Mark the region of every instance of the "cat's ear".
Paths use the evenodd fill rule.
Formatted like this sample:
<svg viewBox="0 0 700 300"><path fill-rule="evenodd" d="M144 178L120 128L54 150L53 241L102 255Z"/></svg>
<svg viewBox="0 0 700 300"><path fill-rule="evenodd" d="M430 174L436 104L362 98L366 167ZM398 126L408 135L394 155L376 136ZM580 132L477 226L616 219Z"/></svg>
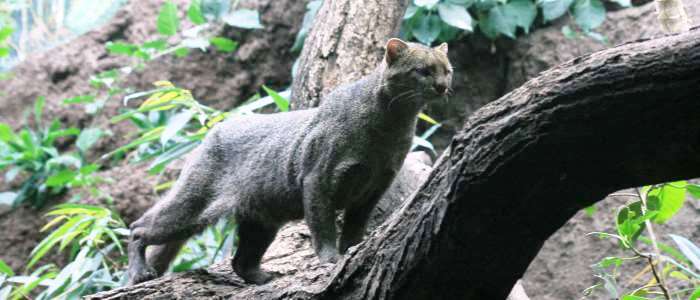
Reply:
<svg viewBox="0 0 700 300"><path fill-rule="evenodd" d="M408 45L400 39L396 38L392 38L387 41L386 48L385 58L388 65L392 64L408 49Z"/></svg>
<svg viewBox="0 0 700 300"><path fill-rule="evenodd" d="M444 53L445 54L447 54L448 50L448 45L447 43L443 43L438 46L434 48L434 49Z"/></svg>

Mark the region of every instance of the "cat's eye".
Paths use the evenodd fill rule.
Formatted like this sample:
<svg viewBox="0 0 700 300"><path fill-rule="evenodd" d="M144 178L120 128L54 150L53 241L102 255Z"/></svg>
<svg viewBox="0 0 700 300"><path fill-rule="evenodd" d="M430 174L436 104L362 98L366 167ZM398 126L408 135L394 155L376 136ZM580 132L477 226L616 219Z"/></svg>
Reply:
<svg viewBox="0 0 700 300"><path fill-rule="evenodd" d="M431 70L430 69L426 67L421 67L423 68L419 68L415 69L415 72L420 75L426 77L424 76L429 76L431 74Z"/></svg>

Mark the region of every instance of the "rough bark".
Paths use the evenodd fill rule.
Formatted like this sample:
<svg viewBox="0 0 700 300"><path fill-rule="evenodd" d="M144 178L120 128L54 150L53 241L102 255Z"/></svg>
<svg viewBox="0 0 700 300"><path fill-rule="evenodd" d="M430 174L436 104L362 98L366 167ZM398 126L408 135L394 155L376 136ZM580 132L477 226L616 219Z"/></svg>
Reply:
<svg viewBox="0 0 700 300"><path fill-rule="evenodd" d="M299 64L292 87L291 105L293 109L298 109L318 106L322 95L338 85L356 80L370 72L375 68L382 57L383 46L388 38L397 35L403 14L408 4L407 0L398 0L384 1L378 0L366 1L337 0L333 1L324 1L318 12L299 59Z"/></svg>
<svg viewBox="0 0 700 300"><path fill-rule="evenodd" d="M241 291L252 297L271 299L291 298L306 299L504 299L517 279L521 276L546 239L578 210L598 201L611 192L622 188L700 176L700 119L696 118L700 103L695 98L700 88L700 29L684 34L632 43L577 58L550 70L476 112L453 141L449 150L441 157L428 179L406 204L364 242L354 248L326 275L331 266L320 266L311 260L291 276L299 283L292 286L277 286L277 281L261 286L232 286L228 295L237 298ZM130 291L143 290L142 285L101 294L97 297L128 297ZM183 280L189 280L187 275L177 275Z"/></svg>

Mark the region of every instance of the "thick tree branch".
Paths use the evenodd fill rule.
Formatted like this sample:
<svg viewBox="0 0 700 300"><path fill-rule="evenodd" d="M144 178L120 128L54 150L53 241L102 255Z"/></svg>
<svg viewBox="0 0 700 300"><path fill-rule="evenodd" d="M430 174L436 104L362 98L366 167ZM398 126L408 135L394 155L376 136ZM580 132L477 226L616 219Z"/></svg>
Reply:
<svg viewBox="0 0 700 300"><path fill-rule="evenodd" d="M349 254L335 266L321 266L312 257L292 275L262 286L228 285L226 294L236 297L323 299L405 299L448 298L471 299L504 299L547 238L578 210L599 200L612 191L640 185L700 176L700 120L697 116L700 104L700 29L685 34L631 43L575 59L552 69L476 112L453 141L451 147L439 161L427 181L403 207L361 244L350 249ZM128 297L130 290L144 288L140 285L111 292L95 298ZM198 276L178 275L180 283ZM292 286L283 284L290 278L300 283ZM217 282L215 273L204 280ZM156 282L164 285L167 277ZM213 288L209 295L218 294Z"/></svg>
<svg viewBox="0 0 700 300"><path fill-rule="evenodd" d="M328 299L361 294L369 298L424 299L428 297L470 299L503 299L548 237L578 210L599 200L612 191L640 185L700 176L700 121L698 117L700 86L700 29L685 34L628 44L575 59L552 69L476 112L453 141L450 150L435 168L428 182L400 214L363 244L345 260L321 298Z"/></svg>

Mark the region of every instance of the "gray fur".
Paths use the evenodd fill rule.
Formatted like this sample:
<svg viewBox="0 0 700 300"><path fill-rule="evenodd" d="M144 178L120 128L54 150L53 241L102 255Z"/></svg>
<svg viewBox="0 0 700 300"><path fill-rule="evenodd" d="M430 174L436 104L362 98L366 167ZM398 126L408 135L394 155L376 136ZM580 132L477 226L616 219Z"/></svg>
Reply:
<svg viewBox="0 0 700 300"><path fill-rule="evenodd" d="M288 221L305 218L312 235L312 242L319 259L324 262L335 262L347 248L361 241L370 212L392 181L411 145L417 115L426 100L444 97L451 78L451 68L446 56L446 44L434 49L393 39L387 43L386 59L375 71L360 80L340 87L327 95L319 108L282 113L231 118L215 126L191 156L177 181L168 194L131 225L131 241L129 247L129 275L131 284L148 280L161 275L186 239L222 217L233 215L237 221L240 244L232 262L234 271L247 281L259 284L269 281L273 276L260 270L260 260L280 227ZM335 217L337 208L345 211L345 218L340 239L336 237ZM417 68L430 69L430 75L420 74ZM146 259L146 247L153 244Z"/></svg>

